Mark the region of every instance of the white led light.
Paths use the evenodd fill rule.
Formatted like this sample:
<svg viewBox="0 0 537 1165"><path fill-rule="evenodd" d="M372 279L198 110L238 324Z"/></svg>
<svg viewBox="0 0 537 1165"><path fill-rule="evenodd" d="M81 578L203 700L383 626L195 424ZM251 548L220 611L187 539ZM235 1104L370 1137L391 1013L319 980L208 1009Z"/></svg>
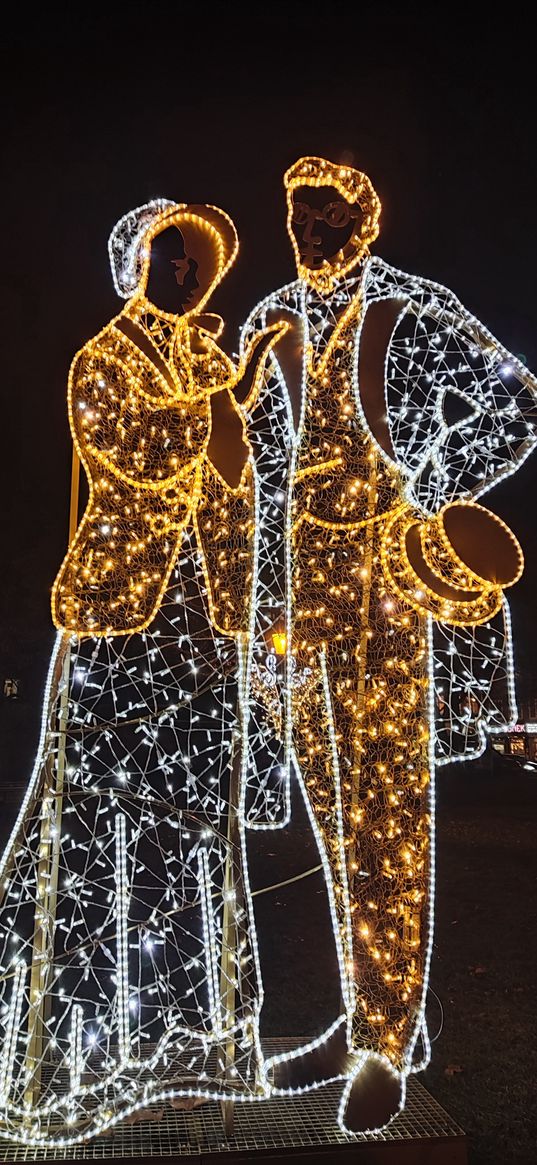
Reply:
<svg viewBox="0 0 537 1165"><path fill-rule="evenodd" d="M407 609L383 570L391 561L380 497L432 530L445 503L475 500L519 467L534 447L535 378L444 287L395 269L364 252L357 268L349 258L311 287L307 274L260 302L242 332L238 365L233 365L203 329L200 333L218 367L205 370L212 389L235 381L253 338L281 313L300 321L305 331L298 424L275 346L239 415L245 420L246 475L237 491L207 485L206 425L179 525L150 531L153 551L160 535L170 568L152 617L134 634L103 634L99 609L87 609L94 638L58 635L47 679L37 763L1 864L0 947L3 1037L0 1047L1 1135L28 1145L65 1146L81 1143L156 1102L180 1097L247 1102L309 1090L275 1087L273 1069L283 1062L312 1055L344 1027L349 1059L339 1113L342 1128L349 1094L372 1057L399 1079L403 1106L407 1073L421 1070L430 1056L425 1007L433 933L435 765L480 754L488 736L516 720L510 617L506 602L478 626L458 625L426 609L428 587L416 584ZM290 1052L266 1059L258 1029L264 989L247 858L257 830L284 829L291 817L291 781L295 779L319 854L341 979L341 1013L322 1033ZM103 500L90 562L103 550L111 599L136 604L156 579L134 568L141 543L128 543L121 590L115 562L118 513L125 504L146 522L154 483L123 477L109 461L131 438L143 413L135 351L117 376L114 351L98 349L72 397L74 432L100 433L105 405L116 426L116 411L137 400L135 420L101 448ZM399 302L384 360L386 418L395 458L393 462L369 428L360 393L360 351L368 308L384 300ZM109 239L115 289L125 297L138 293L149 254L148 231L177 205L160 199L124 216ZM177 456L193 440L202 396L194 397L175 454L168 413L149 424L132 456L137 472L145 458ZM192 375L173 321L149 317L136 294L126 308L176 374ZM320 589L318 606L302 621L296 565L304 566L297 529L311 536ZM333 407L308 464L304 452L313 411ZM68 1067L68 1090L61 1093L54 1073L41 1070L52 1060ZM238 577L244 580L239 631L230 617ZM324 473L324 515L312 505L320 465ZM338 478L350 447L364 463ZM34 1014L47 1017L42 1031L26 1020L28 989ZM389 761L376 784L370 771L382 762L384 748ZM353 709L352 731L345 736L345 701ZM343 166L341 181L352 185L354 172ZM176 463L169 481L186 484ZM202 509L219 488L217 508ZM465 415L449 424L452 404ZM94 343L112 342L106 329Z"/></svg>

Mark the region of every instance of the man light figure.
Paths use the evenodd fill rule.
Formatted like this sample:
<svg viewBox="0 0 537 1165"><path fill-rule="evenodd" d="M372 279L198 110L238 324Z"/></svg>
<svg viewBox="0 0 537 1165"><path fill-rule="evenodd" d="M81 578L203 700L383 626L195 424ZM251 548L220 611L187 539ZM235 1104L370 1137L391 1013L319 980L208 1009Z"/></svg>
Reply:
<svg viewBox="0 0 537 1165"><path fill-rule="evenodd" d="M277 345L265 375L264 400L283 401L288 424L280 474L288 493L282 535L286 548L282 606L286 611L288 676L310 668L308 700L287 679L282 714L289 763L301 783L325 867L341 976L341 1013L318 1046L273 1068L276 1087L308 1087L336 1075L346 1079L339 1116L352 1132L382 1128L404 1104L405 1077L428 1061L424 1011L432 933L432 883L434 867L434 675L445 680L437 751L442 762L483 748L486 731L500 727L502 687L512 717L509 617L502 590L520 577L523 557L515 537L495 515L474 501L502 477L512 473L535 445L535 380L443 286L398 271L368 252L378 233L380 202L366 175L320 158L302 158L285 174L289 228L299 279L265 299L248 320L242 343L272 319L288 318L292 326ZM465 659L480 660L481 674L472 676ZM467 706L477 710L470 727Z"/></svg>

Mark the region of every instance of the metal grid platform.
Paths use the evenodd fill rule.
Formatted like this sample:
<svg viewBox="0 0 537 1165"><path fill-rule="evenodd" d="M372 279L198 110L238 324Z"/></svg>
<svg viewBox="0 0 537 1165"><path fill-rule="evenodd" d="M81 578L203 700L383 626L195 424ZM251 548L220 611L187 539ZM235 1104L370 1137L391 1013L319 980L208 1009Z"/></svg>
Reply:
<svg viewBox="0 0 537 1165"><path fill-rule="evenodd" d="M382 1134L351 1137L342 1132L337 1123L337 1112L342 1084L329 1085L298 1097L235 1104L234 1136L225 1141L220 1106L215 1102L208 1102L189 1112L173 1109L170 1104L155 1105L151 1120L125 1121L110 1132L84 1144L51 1150L0 1140L0 1162L70 1161L114 1161L140 1163L157 1158L215 1164L219 1162L274 1161L285 1158L320 1163L351 1156L354 1161L418 1165L466 1165L465 1134L415 1078L408 1080L407 1104L404 1111ZM273 1050L278 1051L278 1041L273 1041Z"/></svg>

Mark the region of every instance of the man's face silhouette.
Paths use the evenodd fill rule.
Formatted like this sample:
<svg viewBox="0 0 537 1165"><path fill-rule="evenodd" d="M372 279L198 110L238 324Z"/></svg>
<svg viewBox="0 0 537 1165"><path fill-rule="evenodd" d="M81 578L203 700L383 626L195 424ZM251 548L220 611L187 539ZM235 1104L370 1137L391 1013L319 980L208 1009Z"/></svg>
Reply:
<svg viewBox="0 0 537 1165"><path fill-rule="evenodd" d="M313 271L319 270L325 262L331 263L359 229L364 216L358 204L348 202L334 186L316 186L304 185L293 189L291 196L291 221L290 226L298 247L301 264Z"/></svg>

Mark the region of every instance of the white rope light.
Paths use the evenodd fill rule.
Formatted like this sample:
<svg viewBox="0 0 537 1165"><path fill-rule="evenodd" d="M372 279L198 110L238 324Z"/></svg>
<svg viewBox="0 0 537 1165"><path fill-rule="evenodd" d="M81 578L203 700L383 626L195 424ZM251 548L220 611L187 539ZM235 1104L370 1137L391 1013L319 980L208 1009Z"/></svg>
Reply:
<svg viewBox="0 0 537 1165"><path fill-rule="evenodd" d="M342 1124L354 1078L358 1083L366 1052L401 1079L400 1105L404 1104L404 1076L426 1065L430 1051L424 1016L433 929L434 833L434 764L480 754L490 732L500 731L516 716L509 611L500 588L479 580L436 532L447 506L473 502L520 466L536 444L535 379L445 287L397 270L366 252L379 213L373 195L355 173L319 159L304 159L286 175L290 228L301 278L260 302L243 330L243 347L269 319L294 317L300 323L303 350L300 420L294 428L291 401L276 351L249 428L263 423L263 408L283 420L270 445L280 464L272 480L288 500L273 541L285 544L287 586L277 600L286 606L288 674L308 672L309 700L300 705L291 683L282 688L280 712L275 705L273 684L265 682L265 706L274 723L283 722L288 755L295 753L298 775L325 866L335 937L341 945L342 993L346 1008L349 1051L355 1052L355 1064L340 1107ZM336 189L350 204L365 192L365 240L357 231L344 250L313 272L305 265L294 237L293 199L298 188L324 186ZM398 305L386 343L384 382L386 421L393 451L390 455L370 428L362 403L360 368L363 329L369 308L383 302ZM438 545L432 584L421 580L407 554L407 530L419 532L424 555ZM267 569L272 547L261 538L258 579ZM268 618L269 600L258 583L256 608Z"/></svg>
<svg viewBox="0 0 537 1165"><path fill-rule="evenodd" d="M194 1097L252 1102L294 1090L278 1086L278 1065L309 1055L344 1027L351 1060L341 1101L340 1122L364 1064L373 1060L399 1081L402 1106L407 1073L424 1067L430 1052L424 1014L433 930L434 765L482 752L488 735L516 718L509 611L499 582L485 578L448 543L449 506L475 501L520 465L535 446L535 380L446 289L369 257L381 207L364 175L317 159L303 159L286 177L289 199L299 186L333 185L365 215L335 259L312 277L300 260L299 279L261 301L243 330L237 365L193 321L153 320L141 291L159 221L199 212L159 199L122 218L109 241L116 290L128 300L123 316L146 332L177 380L172 391L148 374L128 337L107 328L78 355L70 380L71 424L93 488L89 511L58 577L53 597L56 622L74 633L59 635L46 686L39 752L26 798L0 865L0 1134L29 1144L62 1146L82 1142L160 1100ZM322 1034L287 1055L265 1059L258 1030L264 990L246 856L258 830L286 828L290 820L290 781L297 781L319 854L324 875L341 979L341 1012ZM300 320L305 337L299 427L276 348L241 412L248 449L246 473L235 493L219 478L207 454L209 395L237 381L255 336L267 329L268 317ZM394 454L390 456L368 424L360 386L360 351L369 307L398 301L384 366L386 419ZM215 285L236 253L221 237ZM420 581L412 537L439 588ZM190 343L201 339L206 355L195 361Z"/></svg>

